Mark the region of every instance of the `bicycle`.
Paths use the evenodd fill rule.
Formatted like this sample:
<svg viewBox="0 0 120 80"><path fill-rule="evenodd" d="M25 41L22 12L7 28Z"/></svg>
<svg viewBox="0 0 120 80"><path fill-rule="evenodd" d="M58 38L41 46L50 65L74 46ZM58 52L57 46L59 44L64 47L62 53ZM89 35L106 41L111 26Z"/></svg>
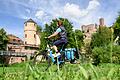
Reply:
<svg viewBox="0 0 120 80"><path fill-rule="evenodd" d="M65 48L67 44L63 45L62 44L60 50L59 50L61 55L56 57L54 57L53 50L52 52L51 45L49 44L47 44L46 49L40 52L34 56L33 64L35 65L38 61L39 58L39 63L42 63L40 64L44 63L47 65L43 65L46 71L49 67L50 67L52 63L58 65L58 67L62 67L63 63L64 65L66 61L69 61L70 63L74 62L75 59L74 54L75 56L74 52L75 54L75 48L73 48L73 52L69 53L67 52L71 50L69 49L65 49Z"/></svg>

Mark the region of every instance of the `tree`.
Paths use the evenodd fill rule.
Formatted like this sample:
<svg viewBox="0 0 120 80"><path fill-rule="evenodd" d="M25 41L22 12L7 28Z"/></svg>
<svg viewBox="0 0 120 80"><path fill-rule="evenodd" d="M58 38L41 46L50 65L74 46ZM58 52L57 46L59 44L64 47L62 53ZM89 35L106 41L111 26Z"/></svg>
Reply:
<svg viewBox="0 0 120 80"><path fill-rule="evenodd" d="M41 51L46 49L46 47L47 41L43 38L46 37L46 34L43 30L40 35L41 36L40 39L41 43L39 48L40 48Z"/></svg>
<svg viewBox="0 0 120 80"><path fill-rule="evenodd" d="M42 31L42 27L38 25L37 26L37 33L41 33Z"/></svg>
<svg viewBox="0 0 120 80"><path fill-rule="evenodd" d="M6 50L8 41L8 38L6 34L6 32L3 28L1 29L0 30L0 50Z"/></svg>
<svg viewBox="0 0 120 80"><path fill-rule="evenodd" d="M91 49L89 50L92 52L92 56L94 60L94 64L99 64L101 62L110 62L110 59L112 59L112 56L110 54L112 49L111 48L112 42L111 44L112 38L112 33L111 28L105 27L100 27L96 33L94 34L93 34L90 46Z"/></svg>
<svg viewBox="0 0 120 80"><path fill-rule="evenodd" d="M74 37L75 41L75 46L79 48L80 49L83 45L83 38L84 40L82 31L78 30L75 30L74 35L75 39Z"/></svg>
<svg viewBox="0 0 120 80"><path fill-rule="evenodd" d="M95 47L108 46L106 45L110 44L111 40L111 36L112 34L111 29L110 29L107 27L102 27L99 29L98 30L94 35L93 33L91 43L90 45L92 49Z"/></svg>
<svg viewBox="0 0 120 80"><path fill-rule="evenodd" d="M112 27L113 27L114 31L114 38L115 40L118 35L119 39L118 37L118 43L120 46L120 12L119 15L116 20L116 21Z"/></svg>

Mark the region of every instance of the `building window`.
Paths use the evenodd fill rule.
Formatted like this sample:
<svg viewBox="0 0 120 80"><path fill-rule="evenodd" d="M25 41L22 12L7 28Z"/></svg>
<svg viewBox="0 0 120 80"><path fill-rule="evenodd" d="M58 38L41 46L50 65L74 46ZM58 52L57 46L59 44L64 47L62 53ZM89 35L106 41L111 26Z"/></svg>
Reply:
<svg viewBox="0 0 120 80"><path fill-rule="evenodd" d="M34 33L34 38L36 38L36 35Z"/></svg>
<svg viewBox="0 0 120 80"><path fill-rule="evenodd" d="M14 43L16 40L17 39L13 39Z"/></svg>
<svg viewBox="0 0 120 80"><path fill-rule="evenodd" d="M27 38L27 34L25 34L25 38Z"/></svg>
<svg viewBox="0 0 120 80"><path fill-rule="evenodd" d="M26 44L27 44L26 40L25 43Z"/></svg>
<svg viewBox="0 0 120 80"><path fill-rule="evenodd" d="M89 32L89 29L86 31Z"/></svg>
<svg viewBox="0 0 120 80"><path fill-rule="evenodd" d="M20 40L17 41L20 43Z"/></svg>
<svg viewBox="0 0 120 80"><path fill-rule="evenodd" d="M27 26L27 23L25 23L25 26Z"/></svg>

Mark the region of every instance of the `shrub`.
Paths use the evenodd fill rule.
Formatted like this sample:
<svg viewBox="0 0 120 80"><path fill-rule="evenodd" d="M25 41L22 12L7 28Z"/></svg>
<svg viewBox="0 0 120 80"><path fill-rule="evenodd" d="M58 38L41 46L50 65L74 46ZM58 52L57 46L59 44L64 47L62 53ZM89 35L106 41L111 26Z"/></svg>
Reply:
<svg viewBox="0 0 120 80"><path fill-rule="evenodd" d="M110 50L110 48L111 50L110 45L109 45L105 47L95 47L92 51L93 58L95 63L97 64L102 63L109 63L110 61L110 52L111 54ZM120 63L120 46L115 45L114 47L113 45L112 54L112 62L115 63Z"/></svg>
<svg viewBox="0 0 120 80"><path fill-rule="evenodd" d="M97 63L106 63L110 62L110 58L109 54L110 52L108 48L109 47L96 47L92 50L94 62Z"/></svg>
<svg viewBox="0 0 120 80"><path fill-rule="evenodd" d="M120 46L114 46L113 49L113 53L112 57L113 63L119 63L120 65Z"/></svg>

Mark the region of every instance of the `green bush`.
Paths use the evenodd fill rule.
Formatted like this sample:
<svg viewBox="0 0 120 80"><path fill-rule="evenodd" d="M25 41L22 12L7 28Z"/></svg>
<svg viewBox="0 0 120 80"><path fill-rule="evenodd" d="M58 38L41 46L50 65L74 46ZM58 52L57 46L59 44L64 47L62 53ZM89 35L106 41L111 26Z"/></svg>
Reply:
<svg viewBox="0 0 120 80"><path fill-rule="evenodd" d="M98 64L99 63L109 63L110 61L110 57L111 59L110 55L111 51L109 50L111 49L109 45L105 47L95 47L92 51L94 62ZM112 52L112 62L115 63L120 63L120 46L115 45L114 47L113 45Z"/></svg>
<svg viewBox="0 0 120 80"><path fill-rule="evenodd" d="M113 49L113 53L112 57L113 63L117 63L120 64L120 46L114 46Z"/></svg>
<svg viewBox="0 0 120 80"><path fill-rule="evenodd" d="M94 62L97 63L106 63L110 62L110 58L109 54L110 52L108 47L96 47L92 50Z"/></svg>

